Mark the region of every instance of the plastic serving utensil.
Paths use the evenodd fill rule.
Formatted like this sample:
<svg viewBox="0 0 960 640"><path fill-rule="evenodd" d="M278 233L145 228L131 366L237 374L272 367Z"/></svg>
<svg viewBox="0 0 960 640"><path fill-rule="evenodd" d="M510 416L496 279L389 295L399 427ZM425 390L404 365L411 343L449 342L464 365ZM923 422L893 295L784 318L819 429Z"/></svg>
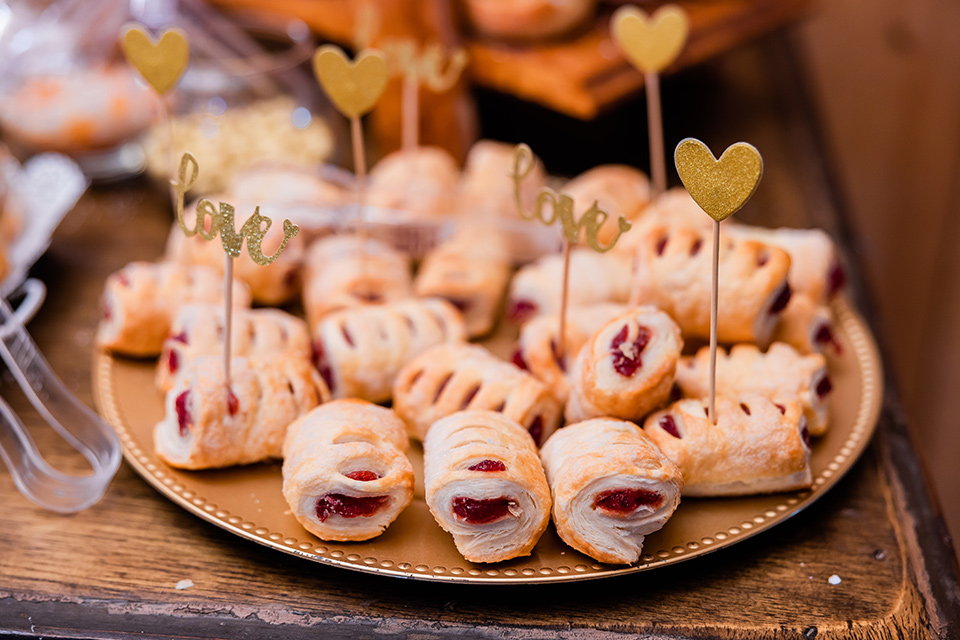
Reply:
<svg viewBox="0 0 960 640"><path fill-rule="evenodd" d="M42 507L62 513L79 512L93 505L101 498L119 466L121 458L120 443L113 429L74 396L54 373L26 330L22 321L29 311L37 306L31 297L37 295L38 287L26 287L27 298L15 313L5 299L0 298L0 355L28 399L45 421L88 461L92 469L92 474L80 476L65 474L53 468L44 460L31 436L17 415L4 400L0 397L0 455L12 474L15 484L24 495Z"/></svg>

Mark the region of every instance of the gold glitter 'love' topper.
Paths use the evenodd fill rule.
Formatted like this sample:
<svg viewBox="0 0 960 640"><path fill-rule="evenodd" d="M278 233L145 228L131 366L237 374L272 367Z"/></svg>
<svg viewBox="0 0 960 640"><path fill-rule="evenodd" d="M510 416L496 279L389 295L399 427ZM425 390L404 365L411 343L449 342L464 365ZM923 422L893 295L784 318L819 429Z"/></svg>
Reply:
<svg viewBox="0 0 960 640"><path fill-rule="evenodd" d="M341 49L333 45L324 45L316 50L313 59L313 67L319 82L338 110L344 115L350 118L362 116L373 108L384 92L389 76L389 71L384 55L379 51L371 49L362 51L355 61L351 61Z"/></svg>
<svg viewBox="0 0 960 640"><path fill-rule="evenodd" d="M704 143L694 138L686 138L679 143L675 151L675 163L680 179L695 202L715 221L720 222L738 211L754 193L762 176L763 168L762 157L756 148L745 142L736 143L727 148L718 161Z"/></svg>
<svg viewBox="0 0 960 640"><path fill-rule="evenodd" d="M395 73L418 82L424 82L433 93L442 93L452 88L465 68L468 61L467 51L459 47L451 52L438 43L431 44L418 51L418 45L411 39L392 38L380 43L384 52L391 70Z"/></svg>
<svg viewBox="0 0 960 640"><path fill-rule="evenodd" d="M262 253L261 245L264 237L272 225L272 219L259 214L259 205L250 217L244 222L238 234L235 229L235 208L229 204L221 202L219 208L215 207L211 201L202 198L197 204L195 225L192 229L185 223L183 211L185 193L191 188L196 181L199 173L198 163L192 154L186 153L182 156L179 168L178 180L173 185L177 194L176 201L176 213L178 223L188 237L198 234L205 240L210 241L220 235L225 252L235 259L240 255L244 238L247 239L248 254L255 263L261 266L269 265L277 259L286 247L287 242L299 233L299 227L286 218L283 224L283 240L276 252L271 256L267 256ZM208 229L206 222L207 218L211 219Z"/></svg>
<svg viewBox="0 0 960 640"><path fill-rule="evenodd" d="M548 187L542 188L537 197L535 212L524 211L521 194L521 182L532 170L535 163L532 151L527 144L516 146L513 171L510 175L514 183L515 202L519 215L526 220L538 220L549 227L559 219L565 239L572 245L576 243L582 228L587 246L596 251L603 253L613 248L622 234L631 229L631 223L621 216L618 220L618 229L616 234L607 245L601 245L598 236L600 228L609 219L609 214L598 207L597 201L577 220L574 215L574 200L564 193L559 195ZM553 214L548 219L544 212L545 206L549 203Z"/></svg>
<svg viewBox="0 0 960 640"><path fill-rule="evenodd" d="M661 71L676 59L682 51L687 39L689 28L687 14L680 6L668 4L661 7L650 17L641 9L631 6L623 6L614 13L611 22L611 33L618 46L630 63L639 70L644 73Z"/></svg>
<svg viewBox="0 0 960 640"><path fill-rule="evenodd" d="M189 64L190 50L186 34L177 28L165 31L157 42L141 26L134 24L125 29L121 43L124 54L129 62L160 95L164 95L173 88Z"/></svg>

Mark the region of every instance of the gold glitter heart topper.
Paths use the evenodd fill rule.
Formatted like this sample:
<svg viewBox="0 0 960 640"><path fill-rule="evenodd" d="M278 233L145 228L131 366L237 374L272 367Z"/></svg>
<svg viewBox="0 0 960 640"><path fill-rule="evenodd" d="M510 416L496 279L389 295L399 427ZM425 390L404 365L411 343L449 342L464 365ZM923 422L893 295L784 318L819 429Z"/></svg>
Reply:
<svg viewBox="0 0 960 640"><path fill-rule="evenodd" d="M153 39L141 25L133 24L125 29L121 42L122 49L128 61L155 90L161 95L168 93L175 85L188 66L190 58L190 50L186 34L178 28L164 31L158 41Z"/></svg>
<svg viewBox="0 0 960 640"><path fill-rule="evenodd" d="M389 71L385 57L380 51L370 49L362 51L354 61L350 61L342 49L333 45L324 45L315 52L313 59L313 67L319 82L338 110L347 117L352 118L361 116L372 110L386 88L389 75Z"/></svg>
<svg viewBox="0 0 960 640"><path fill-rule="evenodd" d="M662 6L650 17L641 9L631 6L623 6L614 13L611 22L611 34L614 40L629 62L643 73L659 72L668 66L680 55L686 42L689 29L687 13L677 5L668 4Z"/></svg>
<svg viewBox="0 0 960 640"><path fill-rule="evenodd" d="M178 179L173 185L177 194L176 199L176 213L178 223L188 237L198 234L206 241L214 240L219 233L225 252L234 259L240 256L244 239L246 237L248 253L253 261L260 266L266 266L278 259L289 240L298 234L300 228L288 219L284 219L283 228L284 238L274 255L268 256L262 253L261 245L264 237L274 222L268 217L259 214L259 205L250 217L244 222L238 234L235 228L235 208L229 204L221 202L218 209L210 200L202 199L197 204L197 213L194 228L189 228L184 219L183 210L185 194L195 183L199 174L198 163L192 154L184 153L180 162ZM206 223L207 217L211 220L208 230Z"/></svg>
<svg viewBox="0 0 960 640"><path fill-rule="evenodd" d="M542 188L537 197L535 211L529 212L523 208L521 193L521 183L531 172L535 163L532 151L527 144L516 146L513 171L510 175L514 183L515 202L519 215L526 220L538 220L549 227L559 219L565 239L572 245L576 244L582 229L586 245L598 252L603 253L613 248L622 234L631 228L631 223L621 216L618 220L618 228L616 234L607 245L602 245L598 238L599 230L609 217L608 213L599 208L596 200L577 221L574 214L574 200L566 194L559 194L547 187ZM549 203L552 214L548 217L545 210Z"/></svg>
<svg viewBox="0 0 960 640"><path fill-rule="evenodd" d="M734 214L746 203L756 190L763 173L762 157L756 148L745 142L736 143L727 148L718 160L704 143L694 138L686 138L679 143L675 151L675 163L679 177L692 198L710 217L719 222Z"/></svg>

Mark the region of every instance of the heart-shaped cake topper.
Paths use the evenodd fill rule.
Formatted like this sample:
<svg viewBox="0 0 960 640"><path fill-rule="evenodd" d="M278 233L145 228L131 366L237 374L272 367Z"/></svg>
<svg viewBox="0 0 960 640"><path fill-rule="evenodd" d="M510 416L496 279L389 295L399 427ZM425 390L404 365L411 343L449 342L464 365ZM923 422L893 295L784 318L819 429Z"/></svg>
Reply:
<svg viewBox="0 0 960 640"><path fill-rule="evenodd" d="M140 25L131 25L125 31L121 42L124 53L129 62L160 95L164 95L173 88L189 64L190 50L186 34L178 29L166 30L156 42Z"/></svg>
<svg viewBox="0 0 960 640"><path fill-rule="evenodd" d="M315 52L313 60L314 71L321 85L339 111L344 115L351 118L360 116L370 111L375 105L385 90L389 76L389 70L385 57L381 52L369 49L361 52L355 61L351 62L341 49L333 45L324 45Z"/></svg>
<svg viewBox="0 0 960 640"><path fill-rule="evenodd" d="M736 143L727 148L718 161L704 143L693 138L686 138L679 143L675 152L675 163L680 179L693 199L710 217L719 222L737 212L749 199L757 188L763 172L762 157L756 148L745 142Z"/></svg>
<svg viewBox="0 0 960 640"><path fill-rule="evenodd" d="M630 63L642 72L659 72L675 60L681 52L686 42L689 30L687 14L680 6L667 4L663 6L650 17L644 11L632 6L623 6L614 13L611 22L611 33L618 46Z"/></svg>

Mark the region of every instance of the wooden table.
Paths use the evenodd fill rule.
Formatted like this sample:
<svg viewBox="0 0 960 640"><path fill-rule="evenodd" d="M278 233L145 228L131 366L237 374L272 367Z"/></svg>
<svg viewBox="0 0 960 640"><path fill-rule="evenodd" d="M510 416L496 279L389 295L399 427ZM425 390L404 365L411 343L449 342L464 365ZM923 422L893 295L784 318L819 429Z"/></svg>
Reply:
<svg viewBox="0 0 960 640"><path fill-rule="evenodd" d="M661 638L889 638L948 637L960 628L960 590L950 542L926 483L893 389L887 389L887 405L873 443L854 469L824 499L781 526L721 552L670 568L601 581L539 586L489 587L431 584L359 574L309 563L242 541L192 516L162 498L124 464L102 503L74 517L46 513L18 494L8 475L0 473L0 637L87 638L269 638L408 637L615 638L633 634ZM760 189L742 217L768 223L826 227L857 257L825 170L824 158L784 39L772 38L718 60L671 89L677 102L702 89L716 108L684 111L683 126L668 128L668 148L681 128L718 149L740 138L753 142L764 154L767 171ZM69 387L91 405L91 340L98 317L97 299L105 276L131 259L152 259L160 253L170 219L163 194L140 181L118 188L92 190L62 225L50 250L34 271L50 287L50 298L29 329ZM64 460L55 438L47 433L38 438L55 465ZM20 397L11 402L31 424L38 422ZM14 386L5 374L2 387L5 398ZM195 584L187 590L174 588L184 578Z"/></svg>

